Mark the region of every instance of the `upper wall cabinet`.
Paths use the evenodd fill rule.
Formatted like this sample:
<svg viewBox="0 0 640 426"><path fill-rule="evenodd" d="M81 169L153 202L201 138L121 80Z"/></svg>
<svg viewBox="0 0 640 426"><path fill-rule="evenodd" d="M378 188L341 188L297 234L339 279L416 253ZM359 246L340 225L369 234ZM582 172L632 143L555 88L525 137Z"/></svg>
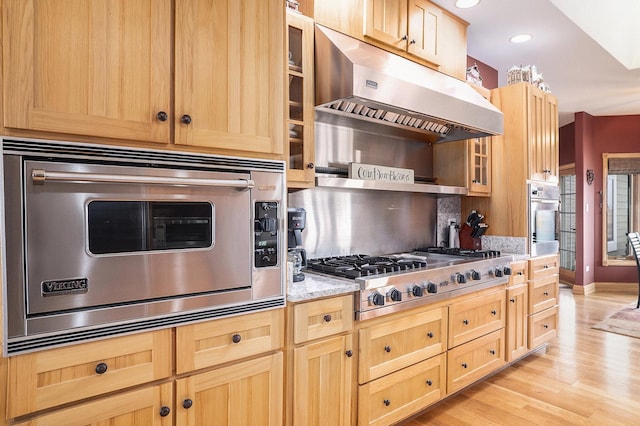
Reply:
<svg viewBox="0 0 640 426"><path fill-rule="evenodd" d="M130 140L188 145L226 150L281 154L284 129L284 6L277 0L212 1L188 0L176 2L174 17L171 0L156 0L93 2L55 2L40 0L5 0L4 5L3 46L4 126L8 128ZM175 74L175 87L172 87L172 70ZM172 35L175 21L175 40ZM172 51L176 52L172 65Z"/></svg>
<svg viewBox="0 0 640 426"><path fill-rule="evenodd" d="M233 150L252 151L279 154L283 153L284 119L284 20L285 10L283 2L276 0L193 0L185 1L176 2L176 18L175 79L176 83L175 110L176 143Z"/></svg>
<svg viewBox="0 0 640 426"><path fill-rule="evenodd" d="M442 10L428 1L422 0L370 0L365 2L365 12L364 35L395 48L428 61L435 65L440 65L438 40L439 42L442 22Z"/></svg>
<svg viewBox="0 0 640 426"><path fill-rule="evenodd" d="M76 2L29 0L4 0L3 5L3 90L4 127L33 130L167 143L170 139L170 124L161 119L171 111L170 89L171 75L171 0Z"/></svg>
<svg viewBox="0 0 640 426"><path fill-rule="evenodd" d="M460 79L466 79L466 66L467 44L466 33L467 23L427 0L364 0L345 2L341 0L324 0L315 2L314 15L316 22L387 50Z"/></svg>

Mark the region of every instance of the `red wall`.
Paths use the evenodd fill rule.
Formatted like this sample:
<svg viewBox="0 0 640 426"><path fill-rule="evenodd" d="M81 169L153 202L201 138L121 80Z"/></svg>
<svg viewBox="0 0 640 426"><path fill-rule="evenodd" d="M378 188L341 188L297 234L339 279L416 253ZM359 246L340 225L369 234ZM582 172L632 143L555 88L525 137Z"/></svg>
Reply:
<svg viewBox="0 0 640 426"><path fill-rule="evenodd" d="M595 282L637 282L638 278L635 266L606 267L602 266L602 210L600 196L603 186L602 153L613 153L640 152L640 115L594 117L584 112L576 113L573 125L563 126L560 133L560 164L571 163L571 149L573 149L576 168L577 185L576 208L577 215L576 254L576 285L586 285ZM595 179L591 186L586 183L586 169L594 169ZM585 270L588 265L591 271Z"/></svg>

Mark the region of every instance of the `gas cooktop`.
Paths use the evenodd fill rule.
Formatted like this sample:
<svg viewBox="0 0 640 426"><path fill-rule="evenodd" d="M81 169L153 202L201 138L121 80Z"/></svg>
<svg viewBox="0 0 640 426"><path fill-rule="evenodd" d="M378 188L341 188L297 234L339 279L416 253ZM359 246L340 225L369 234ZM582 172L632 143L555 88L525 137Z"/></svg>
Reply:
<svg viewBox="0 0 640 426"><path fill-rule="evenodd" d="M307 272L333 276L354 281L360 284L359 298L355 301L356 318L362 320L410 308L506 283L511 272L509 265L512 260L512 256L503 256L497 251L480 251L427 247L404 253L392 254L383 256L359 254L311 259L307 259Z"/></svg>

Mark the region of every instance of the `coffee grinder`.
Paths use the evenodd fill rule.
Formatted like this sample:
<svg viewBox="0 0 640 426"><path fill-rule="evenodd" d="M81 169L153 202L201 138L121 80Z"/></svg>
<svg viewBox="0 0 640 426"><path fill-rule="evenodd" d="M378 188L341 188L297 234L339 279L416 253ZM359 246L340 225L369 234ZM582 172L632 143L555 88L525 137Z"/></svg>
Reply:
<svg viewBox="0 0 640 426"><path fill-rule="evenodd" d="M302 272L302 268L306 267L306 251L300 247L302 244L302 231L306 225L306 211L302 208L296 208L290 207L288 210L288 253L287 260L293 264L292 278L293 283L302 281L306 278Z"/></svg>

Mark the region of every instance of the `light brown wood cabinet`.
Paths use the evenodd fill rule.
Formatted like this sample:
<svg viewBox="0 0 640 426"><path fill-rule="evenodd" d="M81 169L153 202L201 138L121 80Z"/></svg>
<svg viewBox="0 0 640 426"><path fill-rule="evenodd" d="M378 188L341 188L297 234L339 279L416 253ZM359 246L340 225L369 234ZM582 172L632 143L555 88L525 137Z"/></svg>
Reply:
<svg viewBox="0 0 640 426"><path fill-rule="evenodd" d="M527 354L528 350L528 288L527 275L528 261L517 261L510 264L512 274L509 278L509 283L507 289L507 298L506 307L507 313L505 331L505 360L508 362L515 360Z"/></svg>
<svg viewBox="0 0 640 426"><path fill-rule="evenodd" d="M43 414L22 422L13 424L23 426L70 425L87 425L96 426L108 424L121 425L132 425L169 426L173 425L173 417L170 408L173 404L173 386L170 382L118 394L56 411Z"/></svg>
<svg viewBox="0 0 640 426"><path fill-rule="evenodd" d="M448 348L450 349L501 328L505 327L505 292L503 288L501 291L497 291L482 295L465 299L454 303L449 306L449 319Z"/></svg>
<svg viewBox="0 0 640 426"><path fill-rule="evenodd" d="M367 425L375 426L390 425L405 418L412 413L416 413L443 398L446 393L446 355L443 353L383 377L360 386L358 401L358 424L362 426Z"/></svg>
<svg viewBox="0 0 640 426"><path fill-rule="evenodd" d="M317 23L344 33L460 79L464 81L466 77L467 29L468 23L427 0L361 0L346 2L335 0L324 0L314 2L314 17Z"/></svg>
<svg viewBox="0 0 640 426"><path fill-rule="evenodd" d="M102 424L111 421L115 424L184 425L206 425L213 417L218 424L232 425L251 424L278 426L282 424L284 373L283 367L284 309L266 311L115 338L9 357L7 397L8 419L31 415L23 424Z"/></svg>
<svg viewBox="0 0 640 426"><path fill-rule="evenodd" d="M288 313L287 338L288 342L287 357L287 384L286 425L314 425L333 424L347 425L351 423L352 413L352 396L354 389L353 365L356 359L352 333L353 323L353 296L350 294L294 304L287 308Z"/></svg>
<svg viewBox="0 0 640 426"><path fill-rule="evenodd" d="M529 276L528 289L528 311L529 315L528 322L528 346L531 351L557 336L558 326L559 269L559 255L551 255L533 258L528 261Z"/></svg>
<svg viewBox="0 0 640 426"><path fill-rule="evenodd" d="M176 380L176 425L197 426L211 423L215 418L215 424L226 425L253 425L278 426L282 424L283 390L283 362L282 351L261 357L227 366Z"/></svg>
<svg viewBox="0 0 640 426"><path fill-rule="evenodd" d="M49 408L141 384L170 377L172 370L172 352L171 329L157 331L115 338L110 340L86 343L55 349L10 357L9 361L7 398L8 416L12 418Z"/></svg>
<svg viewBox="0 0 640 426"><path fill-rule="evenodd" d="M504 365L505 361L504 352L504 328L497 330L449 350L447 353L447 393L450 394L476 381Z"/></svg>
<svg viewBox="0 0 640 426"><path fill-rule="evenodd" d="M431 309L425 309L409 314L396 316L392 319L371 326L360 328L359 333L359 383L362 384L446 351L446 341L448 322L447 307Z"/></svg>
<svg viewBox="0 0 640 426"><path fill-rule="evenodd" d="M288 68L287 76L288 100L288 150L287 154L288 162L288 168L287 179L289 187L303 188L313 186L315 174L314 123L314 96L314 23L312 19L288 9L286 17L287 22Z"/></svg>
<svg viewBox="0 0 640 426"><path fill-rule="evenodd" d="M484 137L437 144L433 145L433 160L434 174L437 178L438 184L466 187L468 191L467 195L477 197L487 197L491 195L491 174L492 164L491 151L492 137Z"/></svg>
<svg viewBox="0 0 640 426"><path fill-rule="evenodd" d="M491 197L478 199L463 198L461 205L462 211L469 211L475 209L485 215L485 222L491 225L487 234L494 235L521 237L528 237L528 213L529 209L527 185L528 180L546 181L548 183L557 183L559 162L558 151L558 123L557 100L552 94L545 93L528 83L519 83L491 90L491 102L504 113L504 134L492 137L491 157L492 163Z"/></svg>
<svg viewBox="0 0 640 426"><path fill-rule="evenodd" d="M173 11L171 0L145 1L80 2L72 4L34 0L7 0L2 3L5 25L3 35L4 65L4 128L35 131L37 136L48 136L46 132L123 140L179 144L236 152L255 152L279 155L283 153L284 111L284 7L277 0L217 1L192 0L177 2Z"/></svg>

